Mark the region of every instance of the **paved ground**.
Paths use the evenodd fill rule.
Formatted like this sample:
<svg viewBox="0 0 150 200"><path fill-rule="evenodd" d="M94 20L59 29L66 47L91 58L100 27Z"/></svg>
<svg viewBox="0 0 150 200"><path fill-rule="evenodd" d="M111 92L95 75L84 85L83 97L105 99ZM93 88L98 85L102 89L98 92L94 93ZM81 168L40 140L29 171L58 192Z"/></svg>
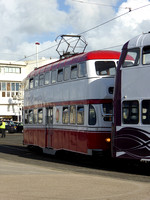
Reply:
<svg viewBox="0 0 150 200"><path fill-rule="evenodd" d="M13 137L12 135L7 137L8 138L0 142L0 200L150 200L150 177L142 175L130 174L116 172L99 169L89 169L86 167L79 166L69 165L62 163L57 162L47 161L47 157L44 161L42 157L37 159L33 159L30 157L24 157L28 154L27 150L21 149L17 147L20 141L15 141L15 134ZM17 146L13 146L16 142ZM12 147L10 144L12 140ZM2 146L5 144L7 146ZM21 158L21 153L23 155ZM8 148L12 148L11 150ZM21 151L18 153L16 152Z"/></svg>
<svg viewBox="0 0 150 200"><path fill-rule="evenodd" d="M56 169L49 169L42 167L33 165L23 164L18 163L1 159L0 160L0 200L39 200L43 199L58 200L130 200L150 200L150 183L147 183L135 181L123 180L116 178L111 178L102 176L90 175L79 173L67 172Z"/></svg>

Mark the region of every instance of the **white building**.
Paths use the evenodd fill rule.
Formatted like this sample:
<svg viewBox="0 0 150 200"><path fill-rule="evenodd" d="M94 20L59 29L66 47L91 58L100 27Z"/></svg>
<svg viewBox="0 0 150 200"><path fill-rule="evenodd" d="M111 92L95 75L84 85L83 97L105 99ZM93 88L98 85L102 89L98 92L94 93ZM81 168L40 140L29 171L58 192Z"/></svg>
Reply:
<svg viewBox="0 0 150 200"><path fill-rule="evenodd" d="M23 85L23 81L26 76L37 66L37 62L35 61L24 61L26 62L20 61L6 61L0 60L0 118L11 119L14 121L22 121L22 117L23 97L24 89ZM56 59L42 59L38 61L38 65L39 67L46 64L50 63L56 60Z"/></svg>

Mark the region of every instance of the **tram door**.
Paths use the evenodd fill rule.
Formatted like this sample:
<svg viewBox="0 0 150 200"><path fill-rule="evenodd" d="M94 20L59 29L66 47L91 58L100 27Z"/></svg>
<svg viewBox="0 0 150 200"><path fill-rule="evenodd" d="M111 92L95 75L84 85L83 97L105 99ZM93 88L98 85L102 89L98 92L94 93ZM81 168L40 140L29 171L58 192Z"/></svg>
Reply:
<svg viewBox="0 0 150 200"><path fill-rule="evenodd" d="M47 142L47 147L50 148L52 147L52 141L53 127L53 107L49 107L47 108L46 109L46 113L47 113L46 117L47 115L46 124L47 127L46 128Z"/></svg>

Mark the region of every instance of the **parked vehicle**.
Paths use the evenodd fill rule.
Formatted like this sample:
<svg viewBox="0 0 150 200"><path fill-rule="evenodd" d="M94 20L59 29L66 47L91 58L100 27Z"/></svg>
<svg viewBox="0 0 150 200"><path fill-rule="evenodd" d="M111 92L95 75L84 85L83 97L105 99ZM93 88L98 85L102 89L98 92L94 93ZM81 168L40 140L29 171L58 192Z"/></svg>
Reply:
<svg viewBox="0 0 150 200"><path fill-rule="evenodd" d="M23 131L23 123L21 122L14 122L17 128L17 131L16 132L22 133Z"/></svg>
<svg viewBox="0 0 150 200"><path fill-rule="evenodd" d="M6 126L6 131L8 131L10 133L15 133L17 131L17 127L13 121L7 120L9 121L4 121Z"/></svg>

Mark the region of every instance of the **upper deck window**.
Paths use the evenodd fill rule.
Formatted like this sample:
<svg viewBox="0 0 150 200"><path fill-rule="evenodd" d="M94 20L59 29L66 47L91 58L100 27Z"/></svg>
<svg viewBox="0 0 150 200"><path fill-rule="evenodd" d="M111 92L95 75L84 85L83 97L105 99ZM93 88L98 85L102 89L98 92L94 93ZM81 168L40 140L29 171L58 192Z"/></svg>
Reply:
<svg viewBox="0 0 150 200"><path fill-rule="evenodd" d="M86 71L86 63L84 62L80 63L79 62L78 69L78 76L79 78L84 77L85 77L87 72Z"/></svg>
<svg viewBox="0 0 150 200"><path fill-rule="evenodd" d="M52 83L56 83L56 76L57 78L56 70L54 71L52 71L51 76L51 81Z"/></svg>
<svg viewBox="0 0 150 200"><path fill-rule="evenodd" d="M59 82L63 81L63 69L59 69L58 71L58 75L57 80Z"/></svg>
<svg viewBox="0 0 150 200"><path fill-rule="evenodd" d="M29 88L32 89L33 87L33 79L32 77L29 81Z"/></svg>
<svg viewBox="0 0 150 200"><path fill-rule="evenodd" d="M45 74L45 83L44 81L45 85L49 84L50 80L50 74L51 73L47 72Z"/></svg>
<svg viewBox="0 0 150 200"><path fill-rule="evenodd" d="M44 85L44 74L41 74L39 77L39 85L42 86Z"/></svg>
<svg viewBox="0 0 150 200"><path fill-rule="evenodd" d="M95 62L96 74L102 76L111 75L115 75L116 70L116 66L114 61L97 61Z"/></svg>
<svg viewBox="0 0 150 200"><path fill-rule="evenodd" d="M75 65L71 67L71 79L76 79L77 77L77 65Z"/></svg>
<svg viewBox="0 0 150 200"><path fill-rule="evenodd" d="M29 80L28 78L25 82L25 90L28 90L29 88Z"/></svg>
<svg viewBox="0 0 150 200"><path fill-rule="evenodd" d="M38 87L39 80L39 76L35 76L34 81L35 88L36 87Z"/></svg>
<svg viewBox="0 0 150 200"><path fill-rule="evenodd" d="M146 65L150 65L150 46L145 46L143 49L143 58L142 56L143 64Z"/></svg>
<svg viewBox="0 0 150 200"><path fill-rule="evenodd" d="M123 64L123 67L130 67L139 65L140 59L140 49L139 48L135 48L133 49L129 49L127 52L127 54Z"/></svg>
<svg viewBox="0 0 150 200"><path fill-rule="evenodd" d="M65 81L70 79L70 67L68 66L69 67L65 67L64 70L64 79Z"/></svg>

